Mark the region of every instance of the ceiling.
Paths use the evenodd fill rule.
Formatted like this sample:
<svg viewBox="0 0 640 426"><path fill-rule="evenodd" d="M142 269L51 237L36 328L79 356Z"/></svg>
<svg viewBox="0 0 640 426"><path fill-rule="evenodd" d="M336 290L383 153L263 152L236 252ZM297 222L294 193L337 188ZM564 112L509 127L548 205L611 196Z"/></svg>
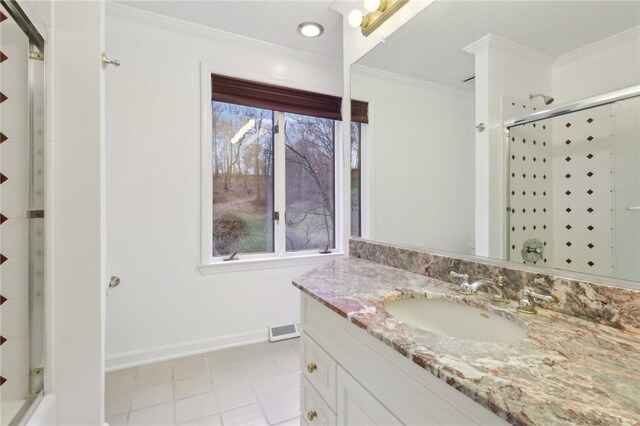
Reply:
<svg viewBox="0 0 640 426"><path fill-rule="evenodd" d="M555 57L636 26L640 25L640 1L457 1L437 0L361 59L357 64L455 87L470 87L461 81L474 74L474 55L463 52L462 48L490 33L547 53Z"/></svg>
<svg viewBox="0 0 640 426"><path fill-rule="evenodd" d="M342 16L329 8L335 2L331 0L307 0L271 1L237 0L231 1L215 0L203 1L181 0L134 1L128 0L116 0L118 3L159 14L168 16L279 45L315 54L340 60L342 59ZM323 25L325 31L322 36L312 39L300 36L297 32L297 26L304 21L314 21Z"/></svg>

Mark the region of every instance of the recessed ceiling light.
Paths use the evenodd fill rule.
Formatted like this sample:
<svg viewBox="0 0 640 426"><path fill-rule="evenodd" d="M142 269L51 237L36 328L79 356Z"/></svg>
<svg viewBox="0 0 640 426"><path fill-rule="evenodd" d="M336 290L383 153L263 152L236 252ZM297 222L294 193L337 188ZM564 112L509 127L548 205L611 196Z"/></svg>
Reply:
<svg viewBox="0 0 640 426"><path fill-rule="evenodd" d="M297 26L298 32L302 35L306 37L312 38L317 37L323 34L324 30L323 26L318 23L314 22L304 22Z"/></svg>

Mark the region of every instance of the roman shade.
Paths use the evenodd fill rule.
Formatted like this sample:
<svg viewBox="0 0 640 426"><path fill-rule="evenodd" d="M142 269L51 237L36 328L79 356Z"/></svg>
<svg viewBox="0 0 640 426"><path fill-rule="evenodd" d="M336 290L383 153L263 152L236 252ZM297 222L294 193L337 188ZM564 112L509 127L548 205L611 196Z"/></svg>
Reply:
<svg viewBox="0 0 640 426"><path fill-rule="evenodd" d="M368 123L368 102L360 101L352 99L351 102L351 121L354 122L364 123Z"/></svg>
<svg viewBox="0 0 640 426"><path fill-rule="evenodd" d="M254 107L337 120L341 120L341 98L339 97L284 87L245 80L216 74L212 74L212 100L217 101Z"/></svg>

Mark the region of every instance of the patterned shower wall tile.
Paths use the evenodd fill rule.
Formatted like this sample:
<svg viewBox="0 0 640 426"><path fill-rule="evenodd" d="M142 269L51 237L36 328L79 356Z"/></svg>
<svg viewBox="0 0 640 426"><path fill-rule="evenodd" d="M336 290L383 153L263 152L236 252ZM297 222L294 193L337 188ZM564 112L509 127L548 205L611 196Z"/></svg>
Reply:
<svg viewBox="0 0 640 426"><path fill-rule="evenodd" d="M508 258L515 262L524 262L521 253L522 246L527 239L535 238L543 242L551 241L552 233L551 213L552 197L552 164L550 160L552 156L551 143L552 127L538 123L531 123L511 128L509 148L510 159L509 163L510 179L508 183L510 188L508 204L509 238L509 245ZM503 116L505 120L511 117L532 113L537 106L527 101L503 97ZM541 265L552 258L552 250L549 246L545 251L545 255L540 261Z"/></svg>
<svg viewBox="0 0 640 426"><path fill-rule="evenodd" d="M2 127L0 130L10 139L21 139L28 140L28 121L29 117L28 110L28 103L26 99L11 99L0 104L0 114L2 118Z"/></svg>
<svg viewBox="0 0 640 426"><path fill-rule="evenodd" d="M28 97L28 78L29 74L28 69L28 61L25 59L17 59L13 57L5 57L5 61L1 64L2 78L0 81L0 92L4 94L8 99L4 106L12 105L14 101L18 100L27 101Z"/></svg>
<svg viewBox="0 0 640 426"><path fill-rule="evenodd" d="M640 289L635 290L611 286L596 282L571 279L556 275L530 272L518 268L516 263L509 267L492 265L487 263L457 258L452 255L436 254L417 249L413 249L359 239L351 239L349 243L350 255L355 257L449 282L453 282L448 273L452 270L470 275L470 280L485 278L497 281L501 275L505 278L504 291L510 299L517 300L523 288L531 288L552 294L557 302L552 304L540 303L545 308L635 333L640 334Z"/></svg>

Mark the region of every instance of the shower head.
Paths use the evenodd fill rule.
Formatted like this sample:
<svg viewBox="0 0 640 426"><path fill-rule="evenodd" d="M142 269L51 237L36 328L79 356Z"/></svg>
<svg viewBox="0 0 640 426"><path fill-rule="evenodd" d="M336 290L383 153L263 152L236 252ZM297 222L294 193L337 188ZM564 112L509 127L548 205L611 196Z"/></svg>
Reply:
<svg viewBox="0 0 640 426"><path fill-rule="evenodd" d="M536 97L541 97L543 100L545 105L547 105L551 104L554 100L554 98L543 94L530 94L529 97L530 101L531 100Z"/></svg>

